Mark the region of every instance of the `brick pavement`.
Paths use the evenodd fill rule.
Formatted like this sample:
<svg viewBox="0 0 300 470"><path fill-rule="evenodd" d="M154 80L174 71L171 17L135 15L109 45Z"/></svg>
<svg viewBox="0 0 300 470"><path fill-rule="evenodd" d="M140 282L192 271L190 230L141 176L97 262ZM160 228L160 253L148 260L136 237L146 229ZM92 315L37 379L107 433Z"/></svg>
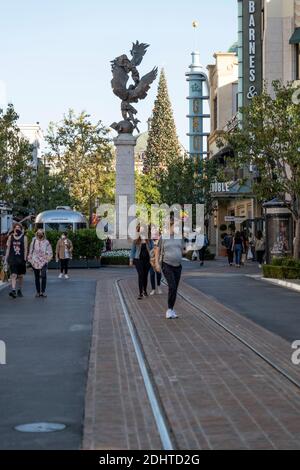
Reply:
<svg viewBox="0 0 300 470"><path fill-rule="evenodd" d="M160 449L161 445L147 397L129 334L114 283L116 279L122 278L120 285L143 346L157 390L180 449L300 449L300 390L239 341L202 314L199 309L203 308L226 326L233 330L280 367L284 368L296 380L300 381L300 369L290 364L291 346L285 341L184 283L184 275L180 290L200 307L196 308L178 298L177 309L181 319L166 322L164 315L166 305L166 287L163 295L145 299L141 302L136 300L137 288L134 270L108 270L99 271L88 385L87 389L83 449Z"/></svg>
<svg viewBox="0 0 300 470"><path fill-rule="evenodd" d="M165 297L157 297L140 302L136 300L136 281L125 279L121 284L129 309L138 331L162 401L180 449L300 449L300 391L248 348L183 300L178 299L177 308L182 317L176 321L164 321ZM285 354L287 350L280 339L248 321L247 325L243 318L228 309L224 311L216 310L216 303L200 295L198 291L183 285L183 289L191 295L198 296L200 304L205 301L208 310L223 317L231 318L231 327L236 328L252 342L256 341L258 347L263 347L265 352L276 351L276 345L280 343L281 349L277 355L277 360L287 366Z"/></svg>
<svg viewBox="0 0 300 470"><path fill-rule="evenodd" d="M154 420L148 400L131 340L114 285L114 281L119 276L106 271L98 282L96 299L91 353L86 396L83 449L95 450L104 449L116 449L120 450L133 449L161 449L160 439L156 429Z"/></svg>

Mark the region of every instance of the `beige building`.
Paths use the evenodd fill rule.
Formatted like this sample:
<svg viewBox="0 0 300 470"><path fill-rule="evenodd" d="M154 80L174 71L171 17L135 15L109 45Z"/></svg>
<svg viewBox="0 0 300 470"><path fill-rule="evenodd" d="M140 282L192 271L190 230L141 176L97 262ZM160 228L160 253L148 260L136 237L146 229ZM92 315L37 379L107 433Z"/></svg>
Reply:
<svg viewBox="0 0 300 470"><path fill-rule="evenodd" d="M30 143L33 147L32 158L33 165L36 169L41 158L41 154L44 138L42 129L39 123L34 124L28 124L20 125L19 128L21 133Z"/></svg>
<svg viewBox="0 0 300 470"><path fill-rule="evenodd" d="M257 207L251 191L251 186L247 181L251 174L245 170L234 173L227 168L228 161L234 157L230 148L219 149L217 142L220 137L237 124L238 100L238 65L237 46L236 44L226 53L219 52L214 55L215 64L208 66L209 75L211 120L211 131L208 139L209 149L209 157L216 160L220 168L224 170L227 179L225 183L217 182L212 185L211 191L214 198L214 213L210 220L209 231L209 238L212 251L219 255L225 254L222 239L225 233L229 231L234 224L237 229L242 229L242 222L247 220L252 225L256 217L261 215L261 209ZM241 184L241 180L246 181Z"/></svg>
<svg viewBox="0 0 300 470"><path fill-rule="evenodd" d="M231 48L229 53L218 53L214 55L215 61L214 65L208 66L209 73L211 116L211 132L209 138L209 158L215 158L228 176L228 180L222 184L218 182L211 188L215 203L214 215L211 219L210 230L211 245L217 254L225 254L222 245L222 235L231 228L231 220L235 220L235 228L240 229L247 228L249 232L255 233L259 229L263 228L262 208L257 203L251 189L253 177L252 170L246 168L233 175L226 167L226 161L234 156L230 148L224 148L220 150L217 146L217 138L237 124L239 106L245 105L262 87L265 80L270 92L273 79L288 82L300 79L300 0L238 0L238 13L239 21L237 46Z"/></svg>
<svg viewBox="0 0 300 470"><path fill-rule="evenodd" d="M267 81L270 88L273 80L281 79L285 82L300 79L299 56L300 30L300 0L264 0L264 7L263 57L263 78Z"/></svg>

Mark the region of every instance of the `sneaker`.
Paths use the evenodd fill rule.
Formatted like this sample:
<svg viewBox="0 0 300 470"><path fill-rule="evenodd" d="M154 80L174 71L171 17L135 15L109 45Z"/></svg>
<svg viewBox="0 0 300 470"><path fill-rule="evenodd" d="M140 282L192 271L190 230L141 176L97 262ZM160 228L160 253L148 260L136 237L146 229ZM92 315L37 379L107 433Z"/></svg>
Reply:
<svg viewBox="0 0 300 470"><path fill-rule="evenodd" d="M172 312L172 319L175 319L180 318L178 316L174 310L170 311Z"/></svg>
<svg viewBox="0 0 300 470"><path fill-rule="evenodd" d="M63 274L61 274L63 273L59 274L58 278L61 279L63 278Z"/></svg>
<svg viewBox="0 0 300 470"><path fill-rule="evenodd" d="M144 297L148 297L148 293L146 291L143 293Z"/></svg>
<svg viewBox="0 0 300 470"><path fill-rule="evenodd" d="M21 289L18 289L17 294L18 297L20 298L24 297L22 293Z"/></svg>
<svg viewBox="0 0 300 470"><path fill-rule="evenodd" d="M162 287L158 287L157 290L158 295L162 295L163 293L162 289L160 288Z"/></svg>
<svg viewBox="0 0 300 470"><path fill-rule="evenodd" d="M150 292L150 296L154 296L156 292L157 291L153 290Z"/></svg>
<svg viewBox="0 0 300 470"><path fill-rule="evenodd" d="M136 299L141 300L143 299L143 294L139 294L138 298Z"/></svg>
<svg viewBox="0 0 300 470"><path fill-rule="evenodd" d="M12 290L9 294L9 296L15 299L17 298L17 295L15 290Z"/></svg>
<svg viewBox="0 0 300 470"><path fill-rule="evenodd" d="M262 267L262 265L260 263L259 266L260 270Z"/></svg>
<svg viewBox="0 0 300 470"><path fill-rule="evenodd" d="M65 279L69 279L69 277L66 273L65 278Z"/></svg>
<svg viewBox="0 0 300 470"><path fill-rule="evenodd" d="M35 297L38 298L42 295L40 293L36 293Z"/></svg>
<svg viewBox="0 0 300 470"><path fill-rule="evenodd" d="M175 318L173 316L173 311L170 309L168 309L166 313L166 319L171 319Z"/></svg>
<svg viewBox="0 0 300 470"><path fill-rule="evenodd" d="M47 295L44 293L43 293L39 295L41 296L39 297L46 298L47 298Z"/></svg>

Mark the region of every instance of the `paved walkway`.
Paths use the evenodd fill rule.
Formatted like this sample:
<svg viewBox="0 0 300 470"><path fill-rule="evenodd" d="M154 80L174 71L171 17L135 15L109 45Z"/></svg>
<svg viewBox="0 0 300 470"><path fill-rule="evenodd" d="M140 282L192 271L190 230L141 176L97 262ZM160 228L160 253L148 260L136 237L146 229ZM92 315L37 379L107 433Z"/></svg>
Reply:
<svg viewBox="0 0 300 470"><path fill-rule="evenodd" d="M284 369L292 378L300 383L300 369L291 365L291 346L284 340L189 286L183 283L181 287L184 294L195 303L194 307L182 299L178 300L177 309L181 316L178 321L166 321L164 317L166 296L158 296L141 301L136 301L136 279L126 270L114 273L107 283L98 283L98 300L96 304L92 358L90 367L85 428L84 448L161 449L157 435L120 306L113 281L118 278L123 278L120 284L127 306L140 338L154 383L179 449L300 449L300 390L250 349L203 314L201 308L222 322L278 367Z"/></svg>
<svg viewBox="0 0 300 470"><path fill-rule="evenodd" d="M81 448L86 379L91 336L92 316L94 308L95 280L86 278L82 279L59 280L52 271L49 279L47 299L35 299L32 273L27 274L24 292L25 298L13 300L8 296L8 289L0 291L0 339L6 341L7 355L7 365L0 367L0 449L77 449ZM21 424L44 421L61 423L67 426L63 432L36 434L15 432L14 427Z"/></svg>
<svg viewBox="0 0 300 470"><path fill-rule="evenodd" d="M0 293L0 339L6 341L8 365L0 367L0 449L77 449L129 449L158 450L162 447L120 300L115 285L117 279L144 351L148 370L176 446L180 450L195 449L300 449L300 389L280 373L278 369L289 375L292 381L300 383L300 368L291 364L291 346L284 336L276 334L259 321L246 315L239 306L225 301L215 293L225 294L233 282L239 284L242 291L253 281L242 274L255 274L257 267L250 265L240 274L227 268L223 262L208 263L200 270L198 264L186 263L180 289L183 296L178 299L176 308L181 317L175 321L167 321L164 317L167 291L164 286L164 295L137 301L137 282L135 269L107 269L71 272L71 281L59 281L51 271L47 299L33 299L33 279L27 278L24 299L11 300L4 289ZM53 421L67 424L67 430L52 434L22 434L13 430L15 425L36 421ZM284 289L262 283L253 302L259 318L264 316L265 290L272 289L273 297L284 295ZM284 305L274 302L275 313Z"/></svg>

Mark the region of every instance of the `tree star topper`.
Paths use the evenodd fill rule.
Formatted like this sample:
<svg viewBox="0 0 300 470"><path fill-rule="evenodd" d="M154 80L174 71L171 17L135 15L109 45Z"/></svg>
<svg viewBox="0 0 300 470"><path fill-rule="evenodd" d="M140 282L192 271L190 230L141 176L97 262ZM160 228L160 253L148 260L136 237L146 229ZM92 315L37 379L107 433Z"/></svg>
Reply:
<svg viewBox="0 0 300 470"><path fill-rule="evenodd" d="M124 54L111 61L113 78L111 83L114 94L122 100L121 109L123 120L118 123L114 123L110 126L120 134L125 133L132 134L135 128L139 133L138 124L140 121L136 118L137 111L130 103L136 103L146 97L151 85L157 77L158 70L157 67L141 78L137 69L137 68L141 63L149 45L144 43L140 43L137 41L133 46L131 52L132 59L131 60ZM127 87L127 85L129 78L130 73L134 83Z"/></svg>

